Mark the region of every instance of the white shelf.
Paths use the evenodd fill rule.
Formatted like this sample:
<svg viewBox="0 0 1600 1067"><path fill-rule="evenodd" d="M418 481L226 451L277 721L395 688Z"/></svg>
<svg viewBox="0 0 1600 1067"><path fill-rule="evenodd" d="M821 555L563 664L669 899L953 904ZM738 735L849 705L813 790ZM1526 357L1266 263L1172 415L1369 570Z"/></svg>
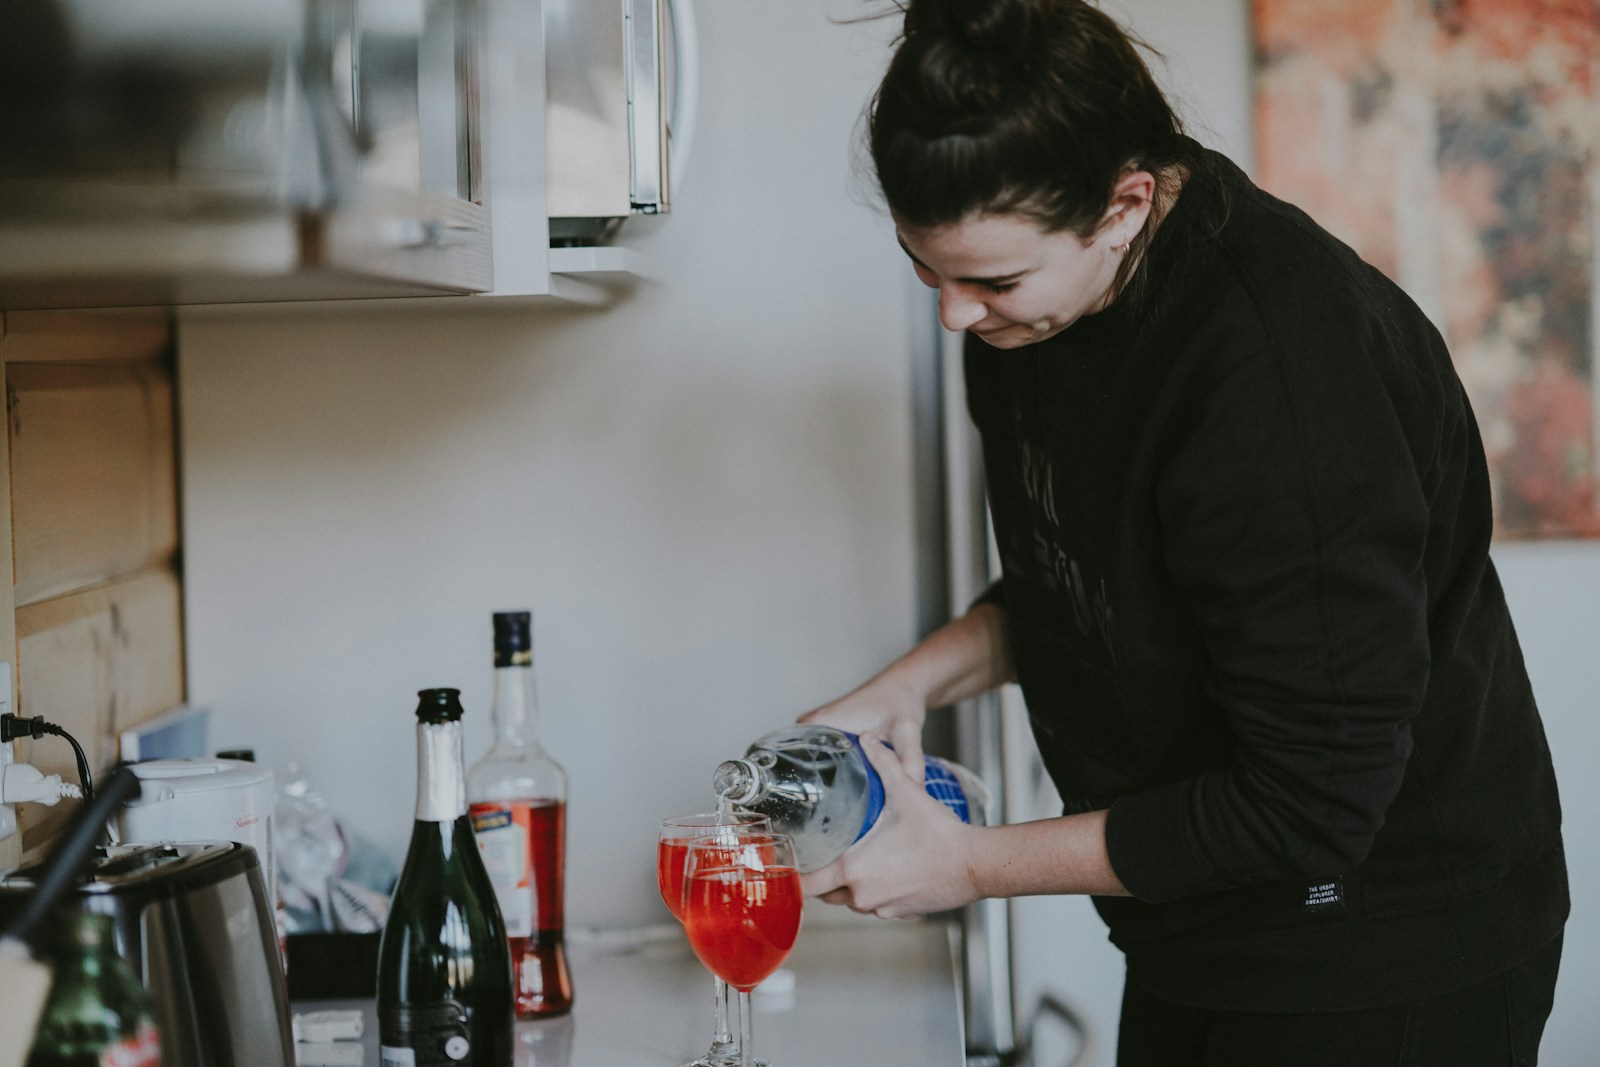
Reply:
<svg viewBox="0 0 1600 1067"><path fill-rule="evenodd" d="M557 247L549 250L549 296L558 301L594 307L611 303L623 292L643 281L654 280L657 276L653 262L633 249L613 246Z"/></svg>
<svg viewBox="0 0 1600 1067"><path fill-rule="evenodd" d="M619 283L630 283L643 280L655 280L657 276L654 262L636 250L620 246L588 246L584 247L553 247L549 253L549 269L552 274L567 275L594 280L614 280Z"/></svg>

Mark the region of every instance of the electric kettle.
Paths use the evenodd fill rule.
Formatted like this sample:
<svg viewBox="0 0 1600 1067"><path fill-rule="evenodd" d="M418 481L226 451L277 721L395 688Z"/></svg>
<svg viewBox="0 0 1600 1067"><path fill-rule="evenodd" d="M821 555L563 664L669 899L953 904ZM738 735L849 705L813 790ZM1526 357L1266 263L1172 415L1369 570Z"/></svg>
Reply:
<svg viewBox="0 0 1600 1067"><path fill-rule="evenodd" d="M134 844L195 841L232 840L255 848L270 902L277 901L276 873L273 830L276 795L274 776L270 769L249 761L216 758L212 759L158 759L127 764L142 786L140 796L121 809L113 819L123 842Z"/></svg>
<svg viewBox="0 0 1600 1067"><path fill-rule="evenodd" d="M154 1002L162 1040L164 1067L293 1067L295 1060L287 989L261 865L254 848L232 840L101 847L85 881L75 890L79 905L115 918L118 950L144 982ZM27 866L0 880L0 925L22 909L35 887L39 869Z"/></svg>

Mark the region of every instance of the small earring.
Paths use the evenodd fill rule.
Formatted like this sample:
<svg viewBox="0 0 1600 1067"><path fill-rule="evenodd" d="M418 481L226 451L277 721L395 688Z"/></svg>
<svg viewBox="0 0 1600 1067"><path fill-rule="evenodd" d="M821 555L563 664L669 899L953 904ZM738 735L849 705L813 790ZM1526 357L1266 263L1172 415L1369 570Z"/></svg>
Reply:
<svg viewBox="0 0 1600 1067"><path fill-rule="evenodd" d="M1115 247L1113 250L1119 254L1126 254L1129 250L1132 242L1125 242L1123 245Z"/></svg>

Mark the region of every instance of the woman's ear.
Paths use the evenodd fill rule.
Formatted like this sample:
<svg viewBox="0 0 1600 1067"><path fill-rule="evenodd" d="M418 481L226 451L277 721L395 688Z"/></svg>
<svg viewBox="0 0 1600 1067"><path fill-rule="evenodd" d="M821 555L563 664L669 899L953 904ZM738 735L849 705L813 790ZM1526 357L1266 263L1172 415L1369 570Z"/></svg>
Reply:
<svg viewBox="0 0 1600 1067"><path fill-rule="evenodd" d="M1156 183L1153 175L1146 170L1133 170L1123 174L1113 186L1108 212L1101 228L1100 238L1108 240L1113 249L1125 246L1136 237L1145 225L1153 206L1153 196Z"/></svg>

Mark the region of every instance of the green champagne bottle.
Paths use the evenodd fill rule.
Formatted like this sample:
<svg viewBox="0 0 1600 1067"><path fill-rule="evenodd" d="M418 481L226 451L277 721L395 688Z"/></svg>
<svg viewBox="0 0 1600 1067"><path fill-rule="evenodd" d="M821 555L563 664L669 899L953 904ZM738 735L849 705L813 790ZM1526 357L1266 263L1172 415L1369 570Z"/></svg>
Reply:
<svg viewBox="0 0 1600 1067"><path fill-rule="evenodd" d="M85 911L72 911L61 915L52 960L54 974L51 990L25 1067L101 1067L112 1064L124 1067L160 1067L161 1045L149 993L114 949L114 921L108 916Z"/></svg>
<svg viewBox="0 0 1600 1067"><path fill-rule="evenodd" d="M459 691L455 689L421 690L417 709L418 769L417 804L413 833L380 941L377 992L381 1067L512 1067L514 1047L512 973L506 932L491 883L476 844L467 811Z"/></svg>

